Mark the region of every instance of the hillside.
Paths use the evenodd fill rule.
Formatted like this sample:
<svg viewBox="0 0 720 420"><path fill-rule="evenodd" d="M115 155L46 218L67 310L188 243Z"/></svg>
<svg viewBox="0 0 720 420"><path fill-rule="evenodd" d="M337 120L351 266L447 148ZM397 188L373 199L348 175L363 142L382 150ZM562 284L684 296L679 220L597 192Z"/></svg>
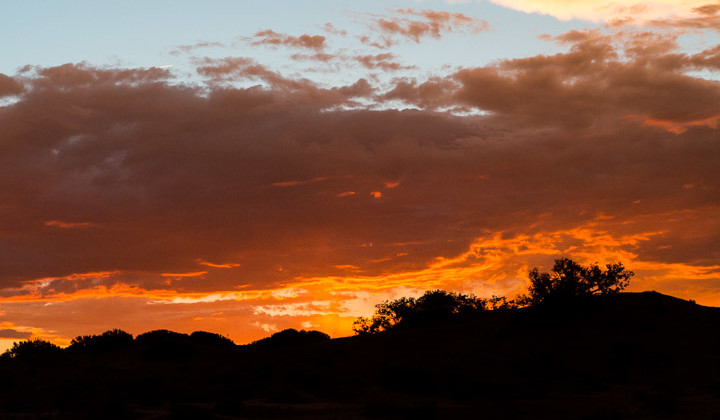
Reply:
<svg viewBox="0 0 720 420"><path fill-rule="evenodd" d="M720 413L720 308L707 307L652 292L583 297L567 306L486 311L462 322L329 340L319 333L285 335L283 339L265 340L254 345L235 346L209 333L186 335L162 331L139 336L122 345L0 360L0 418L110 419L115 418L153 419L368 418L515 418L590 419L613 418L651 419L666 418L714 418L711 413Z"/></svg>

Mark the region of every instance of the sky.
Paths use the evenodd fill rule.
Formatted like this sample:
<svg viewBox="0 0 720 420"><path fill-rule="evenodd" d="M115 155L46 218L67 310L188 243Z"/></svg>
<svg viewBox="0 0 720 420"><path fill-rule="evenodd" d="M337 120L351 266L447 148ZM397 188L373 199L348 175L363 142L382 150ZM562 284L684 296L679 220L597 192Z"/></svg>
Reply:
<svg viewBox="0 0 720 420"><path fill-rule="evenodd" d="M720 307L720 81L720 4L707 0L613 1L574 0L390 1L304 0L242 1L7 1L0 3L0 175L0 349L22 339L39 338L67 346L73 337L119 328L136 335L154 329L216 332L244 344L286 328L322 330L334 337L350 335L355 318L372 314L375 303L438 288L485 297L523 293L532 267L548 271L556 258L569 257L583 264L621 262L635 273L629 291L651 290Z"/></svg>

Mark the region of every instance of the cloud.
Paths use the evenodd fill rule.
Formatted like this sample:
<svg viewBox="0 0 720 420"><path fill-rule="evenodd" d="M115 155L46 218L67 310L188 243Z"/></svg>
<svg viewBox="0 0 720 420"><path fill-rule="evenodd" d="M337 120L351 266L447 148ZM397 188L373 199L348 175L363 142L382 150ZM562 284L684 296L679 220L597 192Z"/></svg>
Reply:
<svg viewBox="0 0 720 420"><path fill-rule="evenodd" d="M257 322L253 322L251 325L261 329L267 333L273 333L279 331L279 328L274 324L263 323Z"/></svg>
<svg viewBox="0 0 720 420"><path fill-rule="evenodd" d="M717 69L719 53L717 46L695 54L678 53L674 36L644 32L620 32L608 34L597 31L572 31L551 39L569 47L569 52L505 60L488 66L462 69L451 78L435 78L420 82L413 79L400 79L393 88L384 94L384 98L400 100L428 109L464 106L538 125L562 125L569 128L580 128L605 125L608 120L625 119L679 133L697 126L715 127L720 116L720 85L715 81L691 76L687 72Z"/></svg>
<svg viewBox="0 0 720 420"><path fill-rule="evenodd" d="M720 31L720 4L709 4L692 9L693 15L689 16L685 16L678 18L660 18L650 21L649 24L656 27L668 29L683 30L703 30L707 29L716 31Z"/></svg>
<svg viewBox="0 0 720 420"><path fill-rule="evenodd" d="M23 86L19 83L13 78L4 74L0 73L0 98L4 96L15 95L19 94L23 92Z"/></svg>
<svg viewBox="0 0 720 420"><path fill-rule="evenodd" d="M328 22L328 23L324 24L323 26L323 30L327 33L332 35L343 36L347 36L347 31L345 30L340 29L336 28L333 24Z"/></svg>
<svg viewBox="0 0 720 420"><path fill-rule="evenodd" d="M339 63L346 66L354 66L356 63L367 69L374 70L381 70L385 72L390 72L413 69L416 67L401 64L397 59L396 55L391 53L365 54L350 55L339 53L316 53L314 54L295 54L291 56L292 59L302 61L315 61L327 63Z"/></svg>
<svg viewBox="0 0 720 420"><path fill-rule="evenodd" d="M535 121L553 121L568 125L581 126L601 121L606 117L613 117L641 115L643 118L688 126L720 115L720 88L716 82L689 76L685 72L714 65L712 60L703 57L708 51L693 56L661 51L667 48L667 39L653 39L651 35L643 34L624 40L590 31L569 33L557 39L562 42L569 42L572 46L568 53L503 61L498 66L463 70L456 77L463 85L458 94L463 101L483 109L526 117ZM626 48L623 53L617 45L617 41ZM689 96L695 98L690 104L684 99Z"/></svg>
<svg viewBox="0 0 720 420"><path fill-rule="evenodd" d="M449 78L437 77L433 77L423 81L419 81L414 78L399 78L394 81L391 89L383 93L382 98L385 100L399 100L419 106L424 109L428 109L432 110L437 108L458 105L457 101L453 101L453 97L457 94L459 86L457 82Z"/></svg>
<svg viewBox="0 0 720 420"><path fill-rule="evenodd" d="M261 45L282 46L294 48L299 48L310 49L318 51L325 49L326 45L326 38L321 35L309 35L305 34L298 36L294 36L278 33L269 29L267 29L256 33L250 42L251 45Z"/></svg>
<svg viewBox="0 0 720 420"><path fill-rule="evenodd" d="M379 53L381 54L369 55L357 55L352 58L364 67L370 69L379 69L387 71L407 70L415 67L411 66L404 66L395 60L396 56L391 53Z"/></svg>
<svg viewBox="0 0 720 420"><path fill-rule="evenodd" d="M208 271L196 271L198 272L177 273L162 273L161 276L166 277L194 277L203 276L208 273L206 272Z"/></svg>
<svg viewBox="0 0 720 420"><path fill-rule="evenodd" d="M200 41L193 44L184 45L178 46L176 50L171 51L170 54L175 55L182 53L190 54L196 50L201 49L218 47L222 47L226 46L222 43L214 41L210 42L211 41Z"/></svg>
<svg viewBox="0 0 720 420"><path fill-rule="evenodd" d="M316 178L301 180L295 180L275 182L271 185L279 187L292 187L306 184L310 183L323 181L327 179L327 177L314 177Z"/></svg>
<svg viewBox="0 0 720 420"><path fill-rule="evenodd" d="M714 5L705 0L657 0L641 2L633 0L600 1L596 0L578 0L566 1L544 0L492 0L493 3L528 13L537 13L550 15L562 20L567 20L575 18L588 20L596 22L606 22L629 19L642 22L664 18L687 17L697 11L712 11Z"/></svg>
<svg viewBox="0 0 720 420"><path fill-rule="evenodd" d="M396 16L373 16L373 22L368 26L381 34L379 41L369 36L364 36L360 38L363 43L380 48L393 45L398 37L412 40L418 44L422 38L440 39L444 35L450 33L468 33L475 34L489 30L489 24L484 20L459 13L454 13L442 11L406 9L398 9L392 11Z"/></svg>
<svg viewBox="0 0 720 420"><path fill-rule="evenodd" d="M198 74L205 77L211 82L221 84L242 81L260 81L271 87L275 93L283 92L299 99L299 96L310 96L301 101L310 101L315 105L322 103L326 106L335 106L347 103L351 97L367 95L369 86L366 80L361 79L352 85L329 88L321 88L315 83L307 79L295 79L287 78L277 72L273 71L249 58L241 57L227 57L222 59L215 59L207 58L196 60ZM258 97L264 96L268 99L278 97L257 90ZM244 96L249 91L242 91Z"/></svg>
<svg viewBox="0 0 720 420"><path fill-rule="evenodd" d="M28 339L32 336L32 332L27 332L19 331L12 329L0 329L0 338L11 339Z"/></svg>
<svg viewBox="0 0 720 420"><path fill-rule="evenodd" d="M74 64L70 63L54 67L28 67L24 73L33 72L39 77L33 78L33 89L79 88L83 86L114 85L141 84L171 79L173 75L166 69L157 67L130 69L117 69L93 67L85 63Z"/></svg>
<svg viewBox="0 0 720 420"><path fill-rule="evenodd" d="M46 226L51 227L63 229L67 229L86 228L93 226L93 224L88 222L68 222L56 220L52 220L50 221L46 221L45 224Z"/></svg>

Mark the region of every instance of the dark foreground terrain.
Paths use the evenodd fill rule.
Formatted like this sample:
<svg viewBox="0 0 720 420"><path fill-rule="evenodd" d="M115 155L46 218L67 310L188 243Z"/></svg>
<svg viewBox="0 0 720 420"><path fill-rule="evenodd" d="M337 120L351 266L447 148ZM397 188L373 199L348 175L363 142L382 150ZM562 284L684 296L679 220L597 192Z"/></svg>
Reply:
<svg viewBox="0 0 720 420"><path fill-rule="evenodd" d="M191 336L163 331L150 333L120 344L70 349L0 359L0 419L50 419L363 419L367 418L606 419L720 418L720 308L711 308L652 292L587 297L567 306L486 311L466 321L330 340L319 334L283 334L253 345L239 347L209 332Z"/></svg>

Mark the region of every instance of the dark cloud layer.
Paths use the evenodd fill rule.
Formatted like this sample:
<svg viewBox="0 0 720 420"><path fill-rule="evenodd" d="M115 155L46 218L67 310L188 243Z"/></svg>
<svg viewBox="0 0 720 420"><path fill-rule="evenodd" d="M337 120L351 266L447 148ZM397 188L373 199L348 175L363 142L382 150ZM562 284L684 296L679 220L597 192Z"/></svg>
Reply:
<svg viewBox="0 0 720 420"><path fill-rule="evenodd" d="M717 245L720 229L712 223L697 224L717 216L719 205L717 160L720 144L712 118L720 114L717 82L689 76L683 70L711 66L714 50L691 56L674 54L672 39L628 38L623 59L613 39L594 32L571 32L556 40L570 44L568 53L513 60L421 81L401 79L381 93L363 79L346 87L323 88L305 79L289 79L245 57L198 61L198 72L211 82L203 88L169 82L169 73L161 69L107 69L75 64L29 70L21 77L27 89L17 102L0 109L3 132L0 144L0 285L8 296L26 293L71 293L119 282L151 289L194 291L233 290L240 286L273 287L295 278L339 274L349 269L366 276L421 269L437 258L463 254L477 237L499 232L507 236L557 231L609 219L607 234L614 237L653 231L634 248L645 260L708 264L720 261ZM360 96L383 101L400 99L423 106L426 110L358 109L353 99ZM487 114L463 116L431 111L437 107L482 108ZM242 79L262 81L264 85L241 89L232 83Z"/></svg>

